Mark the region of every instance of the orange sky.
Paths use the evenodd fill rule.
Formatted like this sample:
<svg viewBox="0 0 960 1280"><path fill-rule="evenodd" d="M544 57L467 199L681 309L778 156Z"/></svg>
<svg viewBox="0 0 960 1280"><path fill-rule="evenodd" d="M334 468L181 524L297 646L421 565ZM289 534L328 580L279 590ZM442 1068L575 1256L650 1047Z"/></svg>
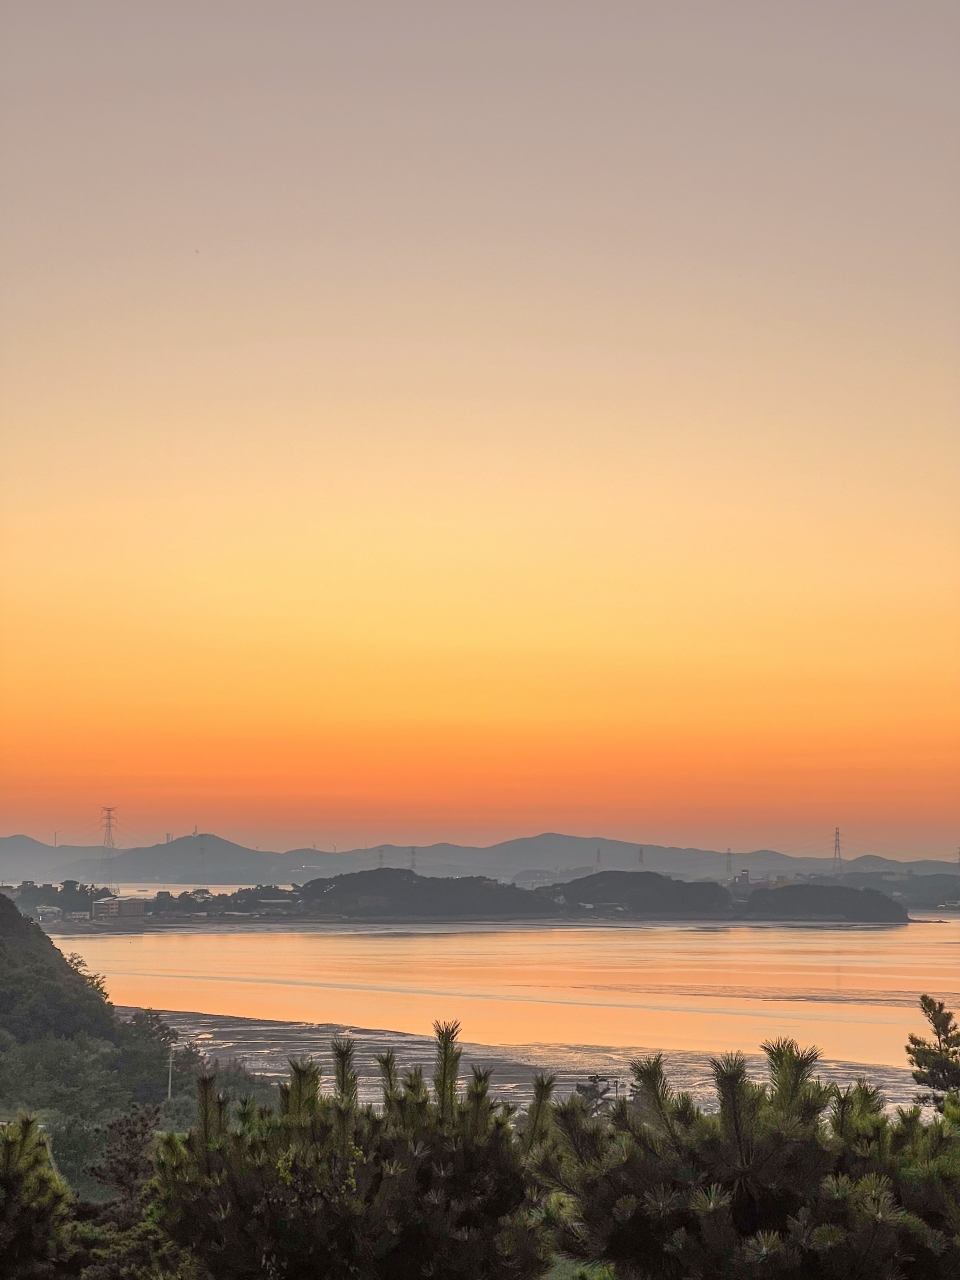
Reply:
<svg viewBox="0 0 960 1280"><path fill-rule="evenodd" d="M960 579L958 381L958 12L953 4L484 4L95 4L31 3L12 3L2 17L0 387L0 831L92 833L101 803L118 805L128 843L199 827L263 845L490 840L547 829L724 847L829 848L834 824L877 850L953 855L960 840Z"/></svg>

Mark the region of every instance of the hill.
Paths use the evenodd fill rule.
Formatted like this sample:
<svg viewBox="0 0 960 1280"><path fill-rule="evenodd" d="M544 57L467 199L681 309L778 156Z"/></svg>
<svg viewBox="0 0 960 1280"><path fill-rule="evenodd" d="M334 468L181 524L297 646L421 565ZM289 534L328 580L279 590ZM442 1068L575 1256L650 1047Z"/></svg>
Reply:
<svg viewBox="0 0 960 1280"><path fill-rule="evenodd" d="M450 919L492 919L541 917L555 914L551 903L530 892L483 877L442 878L421 876L410 870L383 868L310 881L302 887L301 900L304 911L315 914L355 917L388 917Z"/></svg>
<svg viewBox="0 0 960 1280"><path fill-rule="evenodd" d="M70 964L37 925L22 914L11 900L0 894L0 1030L22 1043L41 1039L46 1036L69 1037L82 1033L116 1042L119 1036L119 1025L111 1007L97 988Z"/></svg>
<svg viewBox="0 0 960 1280"><path fill-rule="evenodd" d="M0 837L0 877L8 880L33 879L96 881L118 883L245 884L297 882L384 867L408 869L411 863L411 847L388 844L336 853L302 847L285 853L254 850L212 834L182 837L166 843L110 852L98 846L53 847L24 836ZM546 833L479 848L442 843L416 847L416 869L420 875L452 877L477 874L505 881L526 876L526 883L569 880L591 873L598 865L600 870L653 871L686 880L725 878L726 854L720 851L633 843L597 837L583 837ZM747 867L752 875L830 875L833 866L830 858L795 857L765 849L733 855L735 872ZM960 865L928 859L909 862L867 855L844 862L844 875L943 875L956 877L960 891Z"/></svg>
<svg viewBox="0 0 960 1280"><path fill-rule="evenodd" d="M525 890L483 877L446 878L421 876L409 870L386 868L312 880L302 888L301 905L305 913L360 917L459 919L517 919L681 917L713 918L730 916L732 908L731 896L717 884L704 883L690 884L649 872L610 871L588 876L569 884L536 890Z"/></svg>
<svg viewBox="0 0 960 1280"><path fill-rule="evenodd" d="M887 872L853 872L843 875L843 884L858 888L871 888L894 898L908 908L935 909L945 903L956 903L960 898L960 878L955 874L915 874L912 867L908 867L905 874L894 875Z"/></svg>
<svg viewBox="0 0 960 1280"><path fill-rule="evenodd" d="M716 918L730 916L733 906L730 894L718 884L706 882L692 883L672 879L653 872L625 871L605 871L580 878L571 882L531 891L564 915L631 918L648 917Z"/></svg>
<svg viewBox="0 0 960 1280"><path fill-rule="evenodd" d="M840 885L796 884L774 889L758 889L751 894L743 910L744 917L761 920L842 920L851 922L906 923L909 917L903 906L876 890L868 888L861 889Z"/></svg>
<svg viewBox="0 0 960 1280"><path fill-rule="evenodd" d="M100 849L87 851L90 856L72 861L60 868L60 878L68 877L80 880L108 880L112 883L211 883L215 884L260 883L276 881L278 873L286 875L283 855L252 850L212 834L203 834L196 836L185 836L162 844L115 851L105 866Z"/></svg>

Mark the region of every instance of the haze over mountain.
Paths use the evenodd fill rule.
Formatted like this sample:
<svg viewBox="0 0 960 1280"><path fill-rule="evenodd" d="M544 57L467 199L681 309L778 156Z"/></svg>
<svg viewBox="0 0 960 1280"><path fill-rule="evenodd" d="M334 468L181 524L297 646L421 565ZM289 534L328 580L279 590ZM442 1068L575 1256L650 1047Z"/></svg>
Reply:
<svg viewBox="0 0 960 1280"><path fill-rule="evenodd" d="M283 852L254 850L208 833L150 846L111 851L99 846L51 846L22 835L0 837L0 878L7 881L24 879L61 881L65 878L116 883L244 884L305 882L320 877L384 866L409 868L413 859L421 876L487 875L506 882L525 872L544 872L558 879L572 879L598 870L611 870L653 870L688 880L726 877L725 851L636 844L599 837L584 837L550 833L508 841L483 848L442 843L416 848L386 844L334 853L307 847ZM762 849L733 855L733 872L746 868L755 876L830 873L831 858L797 857ZM928 874L943 873L960 874L960 866L937 859L895 860L873 854L843 861L845 871Z"/></svg>

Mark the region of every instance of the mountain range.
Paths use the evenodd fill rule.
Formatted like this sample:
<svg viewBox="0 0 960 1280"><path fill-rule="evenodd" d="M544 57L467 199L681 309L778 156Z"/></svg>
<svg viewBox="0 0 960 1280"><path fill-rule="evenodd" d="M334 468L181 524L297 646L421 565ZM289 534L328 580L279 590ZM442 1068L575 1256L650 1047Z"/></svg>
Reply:
<svg viewBox="0 0 960 1280"><path fill-rule="evenodd" d="M67 878L104 883L236 884L301 883L320 877L371 869L381 866L411 868L427 876L486 875L505 882L520 876L529 883L568 880L599 870L651 870L686 880L726 878L726 854L720 851L630 843L616 840L547 833L478 848L445 843L415 847L387 844L335 853L308 848L279 852L254 850L208 833L144 847L112 851L98 846L51 846L23 835L0 837L0 879L7 882L25 879L59 881ZM832 858L797 857L763 849L733 855L733 873L748 869L752 876L830 874ZM919 875L947 873L960 874L960 865L933 859L901 861L873 855L844 860L843 871Z"/></svg>

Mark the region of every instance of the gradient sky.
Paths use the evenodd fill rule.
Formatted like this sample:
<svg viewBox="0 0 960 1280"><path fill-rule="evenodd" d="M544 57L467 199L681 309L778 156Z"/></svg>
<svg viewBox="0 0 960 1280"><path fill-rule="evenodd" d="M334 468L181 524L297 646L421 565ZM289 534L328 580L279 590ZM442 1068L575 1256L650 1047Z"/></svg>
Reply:
<svg viewBox="0 0 960 1280"><path fill-rule="evenodd" d="M10 0L0 20L0 466L0 830L81 841L95 831L100 804L118 805L126 844L198 827L261 845L490 840L550 829L659 842L828 852L839 822L849 850L954 855L960 839L960 324L960 10L954 0L649 3L251 3Z"/></svg>

